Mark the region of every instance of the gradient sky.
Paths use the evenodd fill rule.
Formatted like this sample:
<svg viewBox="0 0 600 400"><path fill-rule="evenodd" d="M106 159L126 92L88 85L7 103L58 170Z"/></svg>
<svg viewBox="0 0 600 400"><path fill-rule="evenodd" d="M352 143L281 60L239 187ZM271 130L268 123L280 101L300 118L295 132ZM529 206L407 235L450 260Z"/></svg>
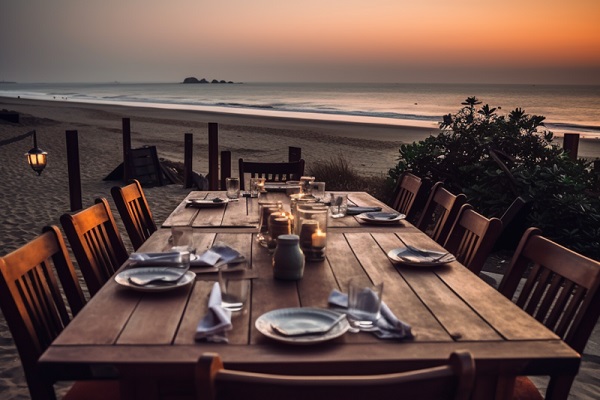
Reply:
<svg viewBox="0 0 600 400"><path fill-rule="evenodd" d="M0 0L0 80L27 82L177 82L188 76L239 81L318 81L492 83L557 83L600 84L600 0L412 0L210 0Z"/></svg>

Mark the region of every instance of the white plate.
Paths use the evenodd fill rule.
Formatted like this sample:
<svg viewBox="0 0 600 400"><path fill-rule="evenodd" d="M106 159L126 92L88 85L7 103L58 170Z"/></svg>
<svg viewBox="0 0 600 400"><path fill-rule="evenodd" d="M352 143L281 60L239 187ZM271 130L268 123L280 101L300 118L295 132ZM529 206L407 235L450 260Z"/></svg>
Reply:
<svg viewBox="0 0 600 400"><path fill-rule="evenodd" d="M312 308L286 308L270 311L260 316L255 323L256 328L264 335L275 340L292 344L314 344L334 339L344 334L349 328L349 324L347 320L343 319L324 334L315 334L299 336L285 336L275 332L271 326L273 324L284 326L287 324L303 324L307 327L329 326L338 318L340 314L336 312L324 309Z"/></svg>
<svg viewBox="0 0 600 400"><path fill-rule="evenodd" d="M394 224L401 220L405 219L407 217L403 214L398 213L382 212L368 212L356 215L356 217L359 221L371 224Z"/></svg>
<svg viewBox="0 0 600 400"><path fill-rule="evenodd" d="M211 199L190 199L186 200L186 207L203 208L208 208L219 207L223 206L231 200L227 198L218 198L222 201L214 201Z"/></svg>
<svg viewBox="0 0 600 400"><path fill-rule="evenodd" d="M141 267L139 268L132 268L122 271L114 277L116 282L121 285L132 289L144 292L160 292L172 290L189 284L194 281L196 274L191 271L187 271L177 282L169 283L152 283L142 286L135 285L129 281L129 276L138 276L143 278L150 274L155 275L158 268L160 268L166 276L174 274L179 275L179 271L170 271L169 268L154 267Z"/></svg>
<svg viewBox="0 0 600 400"><path fill-rule="evenodd" d="M395 249L388 252L387 256L394 262L415 266L434 266L446 264L455 261L456 259L454 255L445 252L441 252L430 250L422 250L428 254L426 255L421 255L404 247Z"/></svg>

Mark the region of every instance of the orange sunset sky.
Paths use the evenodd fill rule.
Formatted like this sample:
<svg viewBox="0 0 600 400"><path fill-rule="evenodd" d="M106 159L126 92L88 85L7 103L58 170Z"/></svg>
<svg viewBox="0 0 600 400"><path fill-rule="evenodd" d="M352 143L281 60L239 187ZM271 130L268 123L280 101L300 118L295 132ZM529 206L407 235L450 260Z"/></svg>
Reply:
<svg viewBox="0 0 600 400"><path fill-rule="evenodd" d="M301 0L227 0L211 1L189 0L114 0L92 1L68 0L2 0L0 7L0 80L24 82L175 82L191 76L239 81L300 81L552 83L600 84L600 0L500 0L496 1L452 0Z"/></svg>

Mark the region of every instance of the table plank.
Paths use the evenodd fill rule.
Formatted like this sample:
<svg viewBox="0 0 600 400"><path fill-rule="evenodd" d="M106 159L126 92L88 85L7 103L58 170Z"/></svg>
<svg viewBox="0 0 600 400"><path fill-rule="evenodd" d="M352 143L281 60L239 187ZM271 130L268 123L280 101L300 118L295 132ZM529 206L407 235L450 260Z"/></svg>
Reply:
<svg viewBox="0 0 600 400"><path fill-rule="evenodd" d="M397 239L393 233L366 234L362 233L348 233L344 234L362 265L374 282L384 282L383 299L398 318L411 325L416 341L452 341L448 333L440 324L437 319L416 295L404 279L399 279L399 274L387 257L385 247L388 242Z"/></svg>
<svg viewBox="0 0 600 400"><path fill-rule="evenodd" d="M548 329L543 329L543 324L532 318L523 310L507 299L491 286L481 284L480 278L465 268L456 268L451 271L442 270L437 272L438 276L456 293L462 298L483 318L487 321L505 338L509 340L552 339L558 339L558 336ZM484 302L480 301L481 297L489 300Z"/></svg>
<svg viewBox="0 0 600 400"><path fill-rule="evenodd" d="M181 317L186 305L188 297L193 285L189 285L171 291L159 293L145 293L135 311L127 322L120 336L117 341L117 344L136 344L140 345L149 344L171 344L175 337L178 329Z"/></svg>

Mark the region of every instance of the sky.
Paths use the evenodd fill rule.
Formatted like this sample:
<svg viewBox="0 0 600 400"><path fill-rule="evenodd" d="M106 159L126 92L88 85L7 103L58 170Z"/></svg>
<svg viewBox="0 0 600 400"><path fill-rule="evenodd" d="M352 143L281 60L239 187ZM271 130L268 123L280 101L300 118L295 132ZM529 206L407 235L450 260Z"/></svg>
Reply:
<svg viewBox="0 0 600 400"><path fill-rule="evenodd" d="M300 0L0 0L0 81L35 82L178 82L189 76L240 82L329 81L344 82L457 83L600 84L600 0Z"/></svg>

